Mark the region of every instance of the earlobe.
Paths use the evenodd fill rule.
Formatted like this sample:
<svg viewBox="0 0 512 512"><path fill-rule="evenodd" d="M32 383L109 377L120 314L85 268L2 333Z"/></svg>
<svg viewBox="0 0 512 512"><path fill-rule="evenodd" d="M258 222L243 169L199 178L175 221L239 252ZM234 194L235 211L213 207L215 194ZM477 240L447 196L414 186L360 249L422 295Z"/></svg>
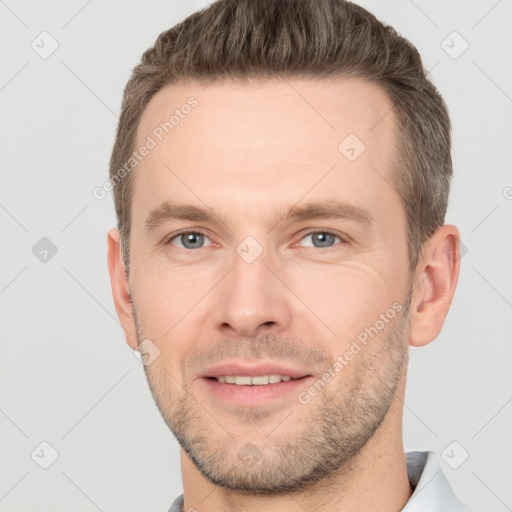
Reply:
<svg viewBox="0 0 512 512"><path fill-rule="evenodd" d="M453 298L457 283L460 265L460 234L456 227L451 225L443 225L425 244L424 250L416 271L416 275L411 306L411 324L409 342L411 346L423 346L434 340L440 333Z"/></svg>
<svg viewBox="0 0 512 512"><path fill-rule="evenodd" d="M129 289L128 280L122 256L120 234L117 229L113 228L107 233L108 255L108 263L112 292L117 315L125 333L126 340L129 346L134 350L137 346L136 328L133 316L132 303Z"/></svg>

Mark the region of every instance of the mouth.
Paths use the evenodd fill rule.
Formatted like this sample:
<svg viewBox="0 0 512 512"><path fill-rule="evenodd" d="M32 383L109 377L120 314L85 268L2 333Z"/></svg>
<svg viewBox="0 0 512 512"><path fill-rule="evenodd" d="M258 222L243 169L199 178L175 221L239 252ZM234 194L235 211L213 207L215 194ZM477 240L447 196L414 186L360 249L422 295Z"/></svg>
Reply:
<svg viewBox="0 0 512 512"><path fill-rule="evenodd" d="M273 374L268 375L252 376L248 375L230 376L206 377L212 380L216 380L217 382L242 386L263 386L271 384L277 384L281 382L288 382L292 380L299 380L306 377L293 378L289 375Z"/></svg>
<svg viewBox="0 0 512 512"><path fill-rule="evenodd" d="M244 406L261 406L267 404L294 400L302 387L306 386L313 376L300 370L282 368L280 372L273 364L273 369L269 368L265 370L263 366L240 368L240 365L225 365L209 371L200 379L206 386L207 392L218 400L231 405Z"/></svg>

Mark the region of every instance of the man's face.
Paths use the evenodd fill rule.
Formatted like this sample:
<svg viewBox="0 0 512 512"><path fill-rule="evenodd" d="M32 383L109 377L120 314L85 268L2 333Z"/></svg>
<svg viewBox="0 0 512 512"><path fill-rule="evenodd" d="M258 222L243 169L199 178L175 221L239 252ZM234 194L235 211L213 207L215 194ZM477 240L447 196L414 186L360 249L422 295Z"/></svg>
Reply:
<svg viewBox="0 0 512 512"><path fill-rule="evenodd" d="M146 143L148 135L157 143L136 169L133 194L129 285L138 329L138 342L149 338L161 353L146 369L149 384L162 415L193 462L208 480L228 488L270 494L299 488L344 467L368 442L387 414L396 388L403 388L407 356L409 278L405 216L392 179L396 123L390 102L379 86L358 79L216 82L207 87L193 82L166 87L151 100L139 127L137 148ZM198 104L166 134L157 128L193 96ZM292 376L292 380L262 384L272 375ZM218 377L240 376L236 383L218 382Z"/></svg>

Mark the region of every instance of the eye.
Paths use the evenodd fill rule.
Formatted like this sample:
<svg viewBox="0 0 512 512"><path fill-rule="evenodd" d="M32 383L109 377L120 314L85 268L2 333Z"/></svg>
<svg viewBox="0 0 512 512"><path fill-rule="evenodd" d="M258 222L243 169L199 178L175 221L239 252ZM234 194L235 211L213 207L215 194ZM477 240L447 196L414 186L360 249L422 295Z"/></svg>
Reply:
<svg viewBox="0 0 512 512"><path fill-rule="evenodd" d="M203 247L211 245L211 240L205 235L199 232L191 231L186 231L178 234L169 239L166 243L172 245L182 248L187 249L199 249ZM205 245L205 241L210 242Z"/></svg>
<svg viewBox="0 0 512 512"><path fill-rule="evenodd" d="M315 231L317 232L312 232L304 236L301 241L307 240L311 240L311 244L306 244L306 246L318 248L327 248L331 247L335 244L337 239L340 242L345 242L338 236L333 233L325 231Z"/></svg>

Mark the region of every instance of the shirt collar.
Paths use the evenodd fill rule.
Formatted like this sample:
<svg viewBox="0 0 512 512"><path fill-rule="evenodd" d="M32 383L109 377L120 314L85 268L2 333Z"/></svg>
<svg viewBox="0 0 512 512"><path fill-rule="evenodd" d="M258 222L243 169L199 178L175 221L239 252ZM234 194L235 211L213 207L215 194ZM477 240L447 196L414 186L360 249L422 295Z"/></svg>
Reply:
<svg viewBox="0 0 512 512"><path fill-rule="evenodd" d="M448 510L451 512L472 512L469 508L458 500L445 476L442 471L435 453L430 451L424 452L416 451L406 453L407 470L411 487L415 490L402 512L440 512Z"/></svg>

